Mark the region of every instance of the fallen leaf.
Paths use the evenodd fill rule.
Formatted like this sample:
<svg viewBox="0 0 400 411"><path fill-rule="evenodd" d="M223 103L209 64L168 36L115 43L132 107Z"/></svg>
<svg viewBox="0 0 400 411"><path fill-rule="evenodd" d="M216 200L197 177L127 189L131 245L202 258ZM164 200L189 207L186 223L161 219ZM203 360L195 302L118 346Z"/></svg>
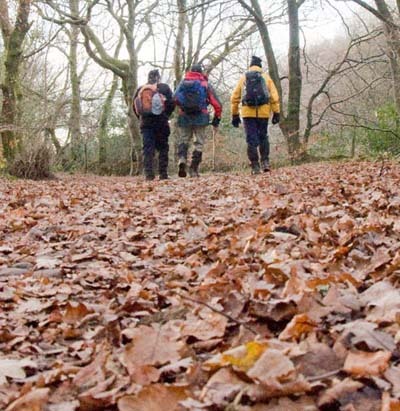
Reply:
<svg viewBox="0 0 400 411"><path fill-rule="evenodd" d="M389 365L389 361L391 357L391 353L383 351L371 352L355 351L351 351L347 356L343 368L343 370L356 377L361 377L376 376L380 375L387 369Z"/></svg>
<svg viewBox="0 0 400 411"><path fill-rule="evenodd" d="M121 397L118 401L118 411L178 411L179 409L179 402L188 397L185 387L171 386L167 386L160 384L156 384L144 388L136 395L130 395Z"/></svg>
<svg viewBox="0 0 400 411"><path fill-rule="evenodd" d="M37 365L35 362L28 359L14 359L0 358L0 385L6 384L7 380L6 376L11 379L24 379L26 376L25 368L31 368L36 369Z"/></svg>
<svg viewBox="0 0 400 411"><path fill-rule="evenodd" d="M279 336L279 339L284 340L297 340L301 337L308 334L314 330L317 324L306 314L299 314L293 317L293 318Z"/></svg>
<svg viewBox="0 0 400 411"><path fill-rule="evenodd" d="M50 389L48 388L42 388L38 389L35 389L23 395L8 406L5 411L44 411L44 407L48 400Z"/></svg>
<svg viewBox="0 0 400 411"><path fill-rule="evenodd" d="M181 357L181 351L185 344L181 341L177 341L169 335L165 328L158 326L155 327L141 326L134 329L131 335L132 341L125 347L122 359L124 364L135 382L138 378L141 382L143 375L146 375L146 380L152 380L156 377L155 372L152 368L139 368L145 366L159 366L179 360ZM147 374L151 370L151 375Z"/></svg>

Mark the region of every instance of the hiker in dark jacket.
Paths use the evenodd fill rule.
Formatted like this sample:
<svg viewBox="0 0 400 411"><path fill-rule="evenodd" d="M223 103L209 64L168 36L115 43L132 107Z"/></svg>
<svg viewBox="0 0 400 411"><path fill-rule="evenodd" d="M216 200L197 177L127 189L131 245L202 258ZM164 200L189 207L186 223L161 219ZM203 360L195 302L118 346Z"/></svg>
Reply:
<svg viewBox="0 0 400 411"><path fill-rule="evenodd" d="M159 168L159 180L168 179L168 164L169 142L170 129L168 120L173 111L175 106L171 89L168 85L160 82L161 77L159 71L155 69L148 72L148 83L138 88L134 97L134 109L135 113L140 119L140 128L143 140L143 152L144 172L146 180L153 180L155 177L153 167L155 152L157 150L159 154L158 162Z"/></svg>
<svg viewBox="0 0 400 411"><path fill-rule="evenodd" d="M207 76L203 72L203 67L199 64L194 64L186 74L184 78L178 86L174 96L176 105L180 108L177 122L178 128L178 175L185 178L187 174L187 160L190 141L194 138L194 148L189 169L190 176L195 177L199 177L199 166L202 160L202 154L203 148L206 138L207 127L210 122L210 116L207 108L210 103L215 111L211 125L217 129L220 122L222 111L222 106L212 87L208 82Z"/></svg>
<svg viewBox="0 0 400 411"><path fill-rule="evenodd" d="M269 118L272 117L272 124L277 124L280 119L280 111L279 96L276 88L272 80L268 74L262 72L262 63L259 57L253 56L251 60L249 71L240 78L232 94L231 99L232 126L238 127L241 122L239 111L239 105L241 104L240 112L243 122L246 136L247 148L247 154L250 161L253 174L260 174L260 164L259 160L261 160L261 167L264 172L270 171L269 156L268 123ZM246 87L246 75L250 73L254 74L256 72L260 73L267 89L267 102L263 103L262 97L258 96L263 104L257 105L243 100L247 99L244 95Z"/></svg>

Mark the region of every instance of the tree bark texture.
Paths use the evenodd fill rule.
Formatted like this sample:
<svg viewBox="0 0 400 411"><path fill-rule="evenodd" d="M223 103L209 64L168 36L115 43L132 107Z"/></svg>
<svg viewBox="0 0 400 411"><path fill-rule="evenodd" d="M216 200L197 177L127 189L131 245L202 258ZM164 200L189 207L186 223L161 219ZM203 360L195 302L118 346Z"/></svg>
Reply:
<svg viewBox="0 0 400 411"><path fill-rule="evenodd" d="M28 21L31 7L31 0L19 0L16 18L14 26L11 24L8 13L8 6L6 0L0 0L0 10L2 14L0 21L5 50L4 75L4 79L1 85L3 96L3 102L0 116L2 125L6 126L4 131L1 132L1 136L3 148L3 153L6 160L11 161L15 156L21 141L21 134L18 129L19 111L19 103L22 97L20 87L20 69L23 51L23 43L30 26Z"/></svg>
<svg viewBox="0 0 400 411"><path fill-rule="evenodd" d="M282 129L288 144L288 150L290 158L294 161L300 155L299 151L301 147L300 140L300 111L302 84L302 76L300 64L300 60L299 21L297 0L287 0L288 9L289 29L289 51L288 55L289 65L289 88L287 110L287 114Z"/></svg>
<svg viewBox="0 0 400 411"><path fill-rule="evenodd" d="M183 43L185 31L186 19L186 0L177 0L178 14L178 25L175 44L174 57L175 82L176 87L182 79L183 74L182 59Z"/></svg>
<svg viewBox="0 0 400 411"><path fill-rule="evenodd" d="M71 140L71 148L72 160L78 164L82 164L83 158L83 146L81 128L81 97L80 78L78 72L78 46L80 30L78 26L72 23L69 34L70 41L69 64L71 87L71 103L69 125L69 129ZM79 12L79 0L69 0L71 15L76 16Z"/></svg>

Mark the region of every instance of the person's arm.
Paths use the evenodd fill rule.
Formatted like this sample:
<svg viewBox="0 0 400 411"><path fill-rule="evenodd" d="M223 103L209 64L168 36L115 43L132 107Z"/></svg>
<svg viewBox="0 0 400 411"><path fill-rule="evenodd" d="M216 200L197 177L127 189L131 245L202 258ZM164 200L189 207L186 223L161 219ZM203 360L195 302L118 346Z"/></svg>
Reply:
<svg viewBox="0 0 400 411"><path fill-rule="evenodd" d="M178 95L180 91L181 85L183 83L179 83L175 90L173 94L173 99L175 106L181 107L180 106L178 98Z"/></svg>
<svg viewBox="0 0 400 411"><path fill-rule="evenodd" d="M238 116L239 114L239 106L241 101L242 95L242 91L244 80L243 75L239 80L231 95L231 115L234 116Z"/></svg>
<svg viewBox="0 0 400 411"><path fill-rule="evenodd" d="M160 92L166 97L165 106L165 112L168 117L170 117L170 116L174 110L175 106L175 102L174 101L172 92L170 88L167 84L162 84L160 88Z"/></svg>
<svg viewBox="0 0 400 411"><path fill-rule="evenodd" d="M136 110L135 104L135 100L137 97L141 88L140 86L136 91L133 97L132 102L134 114L135 114L138 119L140 117Z"/></svg>
<svg viewBox="0 0 400 411"><path fill-rule="evenodd" d="M208 86L208 99L214 110L214 117L221 119L222 111L222 105L213 88L209 83Z"/></svg>
<svg viewBox="0 0 400 411"><path fill-rule="evenodd" d="M276 113L280 113L280 108L279 95L275 85L272 79L268 76L267 77L267 85L269 90L270 96L270 102L269 102L271 109L272 112Z"/></svg>

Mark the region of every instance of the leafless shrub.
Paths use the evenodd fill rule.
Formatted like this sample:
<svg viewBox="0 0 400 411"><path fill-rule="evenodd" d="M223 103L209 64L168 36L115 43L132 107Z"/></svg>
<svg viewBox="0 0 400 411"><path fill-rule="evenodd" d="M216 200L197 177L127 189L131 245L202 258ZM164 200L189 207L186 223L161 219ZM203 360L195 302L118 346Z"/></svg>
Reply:
<svg viewBox="0 0 400 411"><path fill-rule="evenodd" d="M54 178L54 176L51 171L53 155L52 151L46 143L40 143L34 144L30 143L23 146L8 168L10 174L19 178L30 179L36 180Z"/></svg>

